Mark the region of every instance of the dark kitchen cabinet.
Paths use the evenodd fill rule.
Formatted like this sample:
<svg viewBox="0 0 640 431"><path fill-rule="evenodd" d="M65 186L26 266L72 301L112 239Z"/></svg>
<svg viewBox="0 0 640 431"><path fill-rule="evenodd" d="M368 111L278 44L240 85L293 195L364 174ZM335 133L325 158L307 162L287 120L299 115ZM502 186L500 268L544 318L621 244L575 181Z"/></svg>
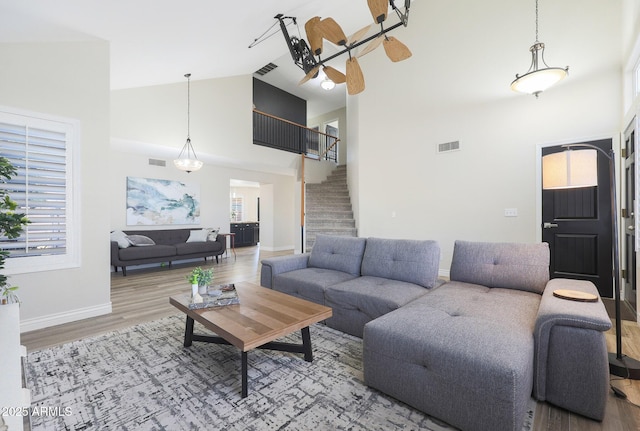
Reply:
<svg viewBox="0 0 640 431"><path fill-rule="evenodd" d="M230 223L230 232L235 234L235 247L251 246L255 246L259 241L259 223L255 222L249 223Z"/></svg>

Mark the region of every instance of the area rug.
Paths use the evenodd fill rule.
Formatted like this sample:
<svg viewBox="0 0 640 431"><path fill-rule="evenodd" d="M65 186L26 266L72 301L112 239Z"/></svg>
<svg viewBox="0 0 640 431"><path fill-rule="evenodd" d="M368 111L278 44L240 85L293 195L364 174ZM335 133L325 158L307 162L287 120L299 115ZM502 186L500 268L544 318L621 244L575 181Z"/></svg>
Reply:
<svg viewBox="0 0 640 431"><path fill-rule="evenodd" d="M184 315L174 316L28 354L27 377L32 397L32 430L250 430L368 430L449 430L453 428L363 384L361 340L319 324L311 327L314 361L308 364L299 354L257 350L249 351L249 396L243 400L240 395L240 352L235 347L195 342L190 348L183 348ZM535 405L532 400L523 430L532 429ZM289 342L301 342L297 333L287 337ZM196 323L196 332L204 333L204 329Z"/></svg>

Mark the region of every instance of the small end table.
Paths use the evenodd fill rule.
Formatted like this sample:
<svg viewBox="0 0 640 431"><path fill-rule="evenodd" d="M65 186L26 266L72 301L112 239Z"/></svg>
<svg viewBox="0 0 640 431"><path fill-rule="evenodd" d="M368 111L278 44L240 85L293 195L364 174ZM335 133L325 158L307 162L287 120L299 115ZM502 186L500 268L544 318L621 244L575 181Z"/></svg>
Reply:
<svg viewBox="0 0 640 431"><path fill-rule="evenodd" d="M235 250L235 233L219 233L219 235L221 235L225 237L225 242L229 236L230 238L230 246L234 255L234 260L238 258L237 257ZM225 249L225 254L228 258L228 250L225 245L226 251Z"/></svg>

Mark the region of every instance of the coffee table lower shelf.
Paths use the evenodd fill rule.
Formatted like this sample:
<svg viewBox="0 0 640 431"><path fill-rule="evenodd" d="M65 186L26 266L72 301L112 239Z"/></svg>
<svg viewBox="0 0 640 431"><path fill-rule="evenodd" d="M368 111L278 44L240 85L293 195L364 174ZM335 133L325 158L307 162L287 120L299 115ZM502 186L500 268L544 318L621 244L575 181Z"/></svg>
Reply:
<svg viewBox="0 0 640 431"><path fill-rule="evenodd" d="M302 344L278 342L273 341L254 348L281 351L293 353L303 353L305 361L312 362L313 358L311 341L309 328L308 326L301 329L302 340ZM194 341L227 345L233 345L222 337L197 334L194 334L194 320L187 315L184 339L184 347L190 347ZM241 351L242 379L242 385L241 394L242 398L248 397L248 351Z"/></svg>

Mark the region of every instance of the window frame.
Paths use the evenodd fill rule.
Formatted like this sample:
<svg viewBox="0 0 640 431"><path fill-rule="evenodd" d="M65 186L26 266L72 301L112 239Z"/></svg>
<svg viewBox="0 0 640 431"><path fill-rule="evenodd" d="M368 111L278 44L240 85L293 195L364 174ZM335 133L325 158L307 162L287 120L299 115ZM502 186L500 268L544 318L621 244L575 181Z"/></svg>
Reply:
<svg viewBox="0 0 640 431"><path fill-rule="evenodd" d="M80 178L80 158L81 124L79 120L71 118L36 112L5 106L0 106L0 122L11 124L22 127L31 127L58 132L63 131L66 136L65 148L66 158L65 178L66 184L66 225L66 252L62 254L36 256L10 257L6 259L3 272L7 275L14 275L37 272L81 267L81 229L77 228L81 225L80 185L75 179Z"/></svg>

